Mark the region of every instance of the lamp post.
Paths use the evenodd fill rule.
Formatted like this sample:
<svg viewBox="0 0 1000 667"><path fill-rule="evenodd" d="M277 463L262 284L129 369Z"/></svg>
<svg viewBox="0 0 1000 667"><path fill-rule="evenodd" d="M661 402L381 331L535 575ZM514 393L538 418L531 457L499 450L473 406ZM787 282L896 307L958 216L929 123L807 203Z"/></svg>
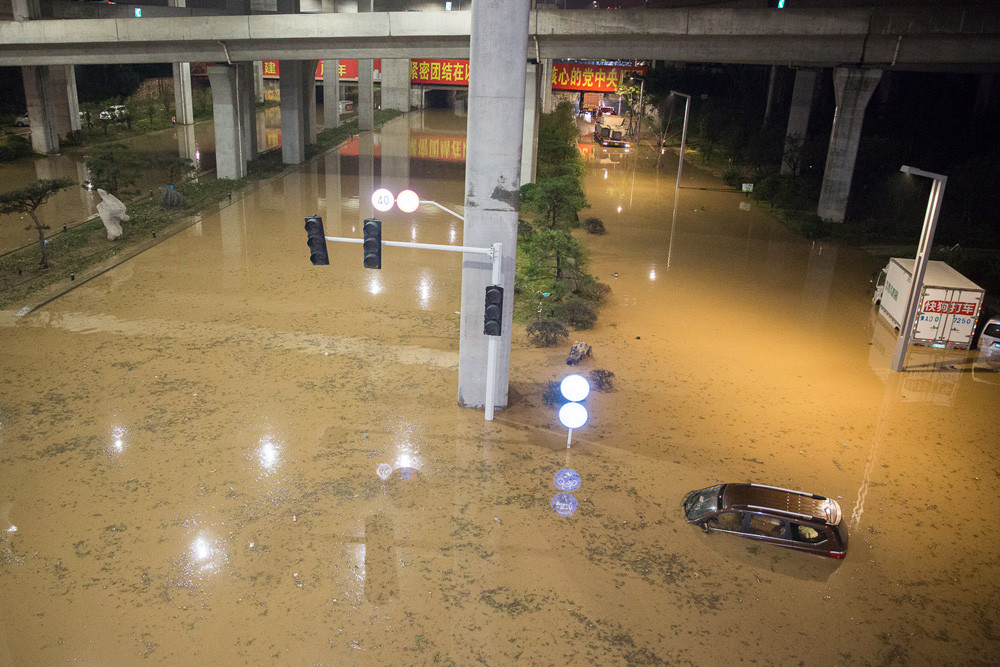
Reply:
<svg viewBox="0 0 1000 667"><path fill-rule="evenodd" d="M892 371L902 372L906 351L909 345L916 316L927 262L927 256L931 250L939 213L941 201L947 180L947 176L925 171L905 165L899 169L903 173L930 178L933 180L922 232L918 248L907 302L891 364Z"/></svg>
<svg viewBox="0 0 1000 667"><path fill-rule="evenodd" d="M690 103L691 99L690 95L671 90L669 94L685 97L685 108L679 159L678 171L675 189L679 189L681 182L682 171L686 144L686 139L688 124Z"/></svg>

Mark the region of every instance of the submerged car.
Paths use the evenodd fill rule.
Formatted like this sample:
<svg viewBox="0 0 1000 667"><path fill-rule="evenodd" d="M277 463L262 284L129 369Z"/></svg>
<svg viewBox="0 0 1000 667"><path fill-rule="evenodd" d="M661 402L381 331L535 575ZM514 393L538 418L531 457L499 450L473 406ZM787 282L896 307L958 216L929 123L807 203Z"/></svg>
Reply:
<svg viewBox="0 0 1000 667"><path fill-rule="evenodd" d="M834 500L817 495L775 487L748 483L731 483L717 485L688 493L683 502L683 509L688 522L701 526L704 530L731 533L759 541L839 559L846 555L847 543L847 532L839 504Z"/></svg>
<svg viewBox="0 0 1000 667"><path fill-rule="evenodd" d="M100 112L99 117L100 120L124 120L128 115L128 109L123 105L113 105Z"/></svg>

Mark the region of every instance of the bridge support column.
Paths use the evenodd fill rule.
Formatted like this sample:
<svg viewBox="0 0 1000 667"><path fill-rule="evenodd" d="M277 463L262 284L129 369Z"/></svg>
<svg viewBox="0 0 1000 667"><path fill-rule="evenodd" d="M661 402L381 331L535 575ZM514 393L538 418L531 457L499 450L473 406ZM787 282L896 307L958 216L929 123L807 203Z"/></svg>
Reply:
<svg viewBox="0 0 1000 667"><path fill-rule="evenodd" d="M358 59L358 129L362 131L371 131L374 127L374 84L372 68L373 64L372 59Z"/></svg>
<svg viewBox="0 0 1000 667"><path fill-rule="evenodd" d="M381 96L381 108L386 109L393 109L405 112L409 112L410 76L410 59L382 59Z"/></svg>
<svg viewBox="0 0 1000 667"><path fill-rule="evenodd" d="M542 68L539 64L528 63L526 67L526 76L522 141L522 152L520 172L520 184L535 182L536 173L537 141L539 118L539 90L541 82L541 72Z"/></svg>
<svg viewBox="0 0 1000 667"><path fill-rule="evenodd" d="M241 117L239 105L240 97L238 92L239 80L237 67L232 65L213 65L206 68L212 92L216 157L216 170L218 178L242 178L246 173L246 160L243 153L243 141L240 124Z"/></svg>
<svg viewBox="0 0 1000 667"><path fill-rule="evenodd" d="M188 62L172 63L173 73L174 98L176 122L183 125L192 124L194 120L190 65Z"/></svg>
<svg viewBox="0 0 1000 667"><path fill-rule="evenodd" d="M324 109L324 128L337 128L340 124L340 95L339 72L339 60L324 60L323 71Z"/></svg>
<svg viewBox="0 0 1000 667"><path fill-rule="evenodd" d="M495 407L506 407L508 398L511 326L519 201L522 125L516 122L524 116L498 113L501 109L524 109L524 101L529 3L511 3L504 0L476 0L472 9L467 161L466 165L464 246L488 247L497 242L503 243L501 283L506 293L503 306L503 335L498 345L494 391ZM491 262L482 255L463 255L460 333L458 402L460 406L482 408L485 404L485 380L487 376L488 338L483 332L484 288L491 283Z"/></svg>
<svg viewBox="0 0 1000 667"><path fill-rule="evenodd" d="M883 71L876 69L834 68L834 84L837 105L832 128L823 181L817 213L822 218L830 222L840 222L844 221L865 111L867 104L881 77Z"/></svg>
<svg viewBox="0 0 1000 667"><path fill-rule="evenodd" d="M553 59L543 59L541 62L542 66L541 83L541 113L548 113L552 111L552 83Z"/></svg>
<svg viewBox="0 0 1000 667"><path fill-rule="evenodd" d="M303 61L281 60L279 66L280 109L282 138L282 164L301 164L305 159L305 118L302 69L304 65Z"/></svg>
<svg viewBox="0 0 1000 667"><path fill-rule="evenodd" d="M190 62L172 63L173 72L174 98L175 110L174 115L178 124L186 125L194 123ZM168 0L168 7L186 7L186 0Z"/></svg>
<svg viewBox="0 0 1000 667"><path fill-rule="evenodd" d="M244 162L255 159L258 154L256 111L256 104L254 63L249 61L236 63L238 82L238 103L242 148L241 152Z"/></svg>
<svg viewBox="0 0 1000 667"><path fill-rule="evenodd" d="M782 164L780 173L786 175L798 175L800 171L801 149L807 134L808 126L819 69L798 69L796 73L788 119Z"/></svg>
<svg viewBox="0 0 1000 667"><path fill-rule="evenodd" d="M303 61L302 75L303 79L302 85L304 120L304 139L307 145L316 143L317 137L317 119L316 82L315 75L318 65L318 60Z"/></svg>
<svg viewBox="0 0 1000 667"><path fill-rule="evenodd" d="M34 152L44 154L57 152L59 148L59 139L55 121L56 115L56 90L52 84L49 66L22 66L22 73L31 133L31 141Z"/></svg>
<svg viewBox="0 0 1000 667"><path fill-rule="evenodd" d="M54 115L53 121L57 137L63 139L72 131L81 129L75 77L75 67L71 65L64 66L48 66L49 84L52 95Z"/></svg>
<svg viewBox="0 0 1000 667"><path fill-rule="evenodd" d="M263 74L263 61L253 61L255 102L261 103L265 101L265 90Z"/></svg>

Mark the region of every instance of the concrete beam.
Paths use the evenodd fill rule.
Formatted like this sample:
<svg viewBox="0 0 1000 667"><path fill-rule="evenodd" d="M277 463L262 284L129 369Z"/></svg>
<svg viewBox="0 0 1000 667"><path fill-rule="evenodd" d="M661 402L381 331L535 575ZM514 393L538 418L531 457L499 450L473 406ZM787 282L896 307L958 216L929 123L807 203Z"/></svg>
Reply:
<svg viewBox="0 0 1000 667"><path fill-rule="evenodd" d="M901 69L942 69L1000 67L1000 18L990 6L957 6L944 11L925 7L790 9L779 12L765 9L693 8L599 12L584 10L539 10L530 14L529 34L538 38L539 58L594 57L651 58L679 61L816 66L854 65ZM0 66L121 62L223 61L228 48L230 60L356 58L468 57L471 11L459 12L389 12L153 18L89 19L0 23ZM524 56L536 57L533 39Z"/></svg>

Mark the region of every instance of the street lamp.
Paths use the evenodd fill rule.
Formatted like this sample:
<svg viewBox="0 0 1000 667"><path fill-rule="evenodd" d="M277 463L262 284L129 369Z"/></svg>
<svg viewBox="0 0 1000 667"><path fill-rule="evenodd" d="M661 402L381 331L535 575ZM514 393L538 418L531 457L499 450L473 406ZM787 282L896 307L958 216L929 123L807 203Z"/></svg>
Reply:
<svg viewBox="0 0 1000 667"><path fill-rule="evenodd" d="M902 371L906 352L909 345L920 298L927 261L927 256L931 249L938 219L940 204L947 180L947 176L925 171L905 165L899 169L903 173L930 178L933 180L922 232L918 248L907 302L891 364L892 371Z"/></svg>
<svg viewBox="0 0 1000 667"><path fill-rule="evenodd" d="M679 160L678 171L675 189L679 189L681 183L681 179L686 141L691 97L690 95L671 90L669 95L675 95L685 97L685 109L680 151Z"/></svg>

